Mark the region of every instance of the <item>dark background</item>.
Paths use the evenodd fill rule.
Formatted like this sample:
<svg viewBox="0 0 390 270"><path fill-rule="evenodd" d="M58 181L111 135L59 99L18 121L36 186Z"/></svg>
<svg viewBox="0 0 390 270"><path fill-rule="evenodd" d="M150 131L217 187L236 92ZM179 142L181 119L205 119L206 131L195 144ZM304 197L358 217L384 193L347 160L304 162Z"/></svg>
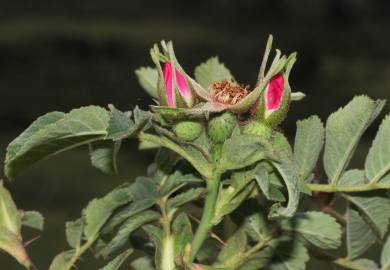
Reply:
<svg viewBox="0 0 390 270"><path fill-rule="evenodd" d="M74 0L58 1L50 0L28 1L0 0L0 159L4 158L6 145L40 115L53 110L66 111L79 106L94 104L104 106L111 102L124 111L138 104L144 108L152 101L138 86L133 70L142 65L152 65L148 53L150 47L161 39L174 40L179 61L191 73L196 65L211 56L219 55L241 83L254 84L268 33L274 34L274 46L286 53L298 50L298 60L290 79L292 87L308 94L304 100L291 106L289 118L283 125L290 138L294 135L296 120L317 113L325 120L327 115L358 94L366 94L373 98L390 99L390 1L356 0L301 0L297 1L277 0L270 1L242 0L238 1L216 0L210 1ZM53 256L66 248L64 232L65 221L76 219L89 200L97 196L101 196L122 182L143 173L153 154L136 152L136 142L128 142L120 153L120 175L112 177L104 175L90 166L86 147L73 150L39 163L22 175L12 184L7 184L20 208L39 210L47 218L46 227L40 239L32 244L29 250L39 269L46 269ZM365 137L353 163L354 167L362 165L364 156L379 124L377 120ZM10 257L0 253L0 269L20 269ZM87 257L80 265L80 269L97 269L101 264L93 264ZM25 239L36 236L36 232L26 231ZM385 114L390 111L386 105Z"/></svg>

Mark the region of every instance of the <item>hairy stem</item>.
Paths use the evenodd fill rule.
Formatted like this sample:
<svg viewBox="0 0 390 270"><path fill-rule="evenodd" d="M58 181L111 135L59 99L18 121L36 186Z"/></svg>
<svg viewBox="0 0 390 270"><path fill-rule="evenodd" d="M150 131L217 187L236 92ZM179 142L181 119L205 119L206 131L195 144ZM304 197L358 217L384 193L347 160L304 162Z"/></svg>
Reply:
<svg viewBox="0 0 390 270"><path fill-rule="evenodd" d="M327 192L358 192L374 190L379 189L390 189L390 183L368 183L370 184L358 185L344 185L322 184L306 184L308 188L312 191Z"/></svg>
<svg viewBox="0 0 390 270"><path fill-rule="evenodd" d="M191 246L191 251L189 261L193 262L196 256L203 244L207 237L212 226L211 221L214 215L215 210L215 206L218 195L220 183L220 173L216 172L212 177L206 180L208 192L207 193L204 207L201 220L193 239Z"/></svg>

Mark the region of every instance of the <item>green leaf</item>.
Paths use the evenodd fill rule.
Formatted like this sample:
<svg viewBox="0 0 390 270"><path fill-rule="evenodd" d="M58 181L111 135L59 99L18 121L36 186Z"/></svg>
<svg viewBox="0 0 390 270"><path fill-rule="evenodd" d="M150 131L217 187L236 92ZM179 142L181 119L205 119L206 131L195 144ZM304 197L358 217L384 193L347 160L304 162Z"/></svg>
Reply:
<svg viewBox="0 0 390 270"><path fill-rule="evenodd" d="M327 214L320 212L308 211L310 212L300 213L296 214L292 220L284 221L282 226L283 230L287 231L291 231L297 233L302 236L305 240L318 247L322 249L337 249L341 244L341 238L342 234L341 227L334 218Z"/></svg>
<svg viewBox="0 0 390 270"><path fill-rule="evenodd" d="M118 270L120 267L130 255L133 251L134 250L130 249L126 251L117 256L116 258L107 264L107 265L100 269L101 270Z"/></svg>
<svg viewBox="0 0 390 270"><path fill-rule="evenodd" d="M277 176L273 172L270 176L266 169L263 165L263 164L260 163L256 166L255 171L255 175L254 175L256 182L263 193L267 199L268 200L281 202L285 201L285 200L283 193L278 189L283 186L280 186L276 185L272 183L271 179L273 179Z"/></svg>
<svg viewBox="0 0 390 270"><path fill-rule="evenodd" d="M111 112L111 117L109 121L109 124L107 128L107 138L116 141L133 136L138 132L144 129L148 125L150 118L149 112L143 111L138 108L138 106L131 112L123 112L117 109L113 105L109 105ZM130 119L132 114L134 119Z"/></svg>
<svg viewBox="0 0 390 270"><path fill-rule="evenodd" d="M116 189L108 194L104 197L99 199L95 199L90 202L84 211L85 222L84 231L87 240L91 241L97 237L100 230L105 223L109 218L114 210L123 205L127 203L131 200L131 195L129 189L125 187Z"/></svg>
<svg viewBox="0 0 390 270"><path fill-rule="evenodd" d="M365 164L366 175L369 180L374 183L381 181L384 176L389 175L390 167L390 139L389 141L390 133L390 115L387 115L381 124L377 134L369 151ZM390 177L386 177L386 181L390 181Z"/></svg>
<svg viewBox="0 0 390 270"><path fill-rule="evenodd" d="M383 196L379 193L373 192L367 192L360 195L344 195L345 198L351 203L356 206L359 211L365 220L371 227L377 236L382 239L386 232L389 224L390 212L390 204L389 200L387 196Z"/></svg>
<svg viewBox="0 0 390 270"><path fill-rule="evenodd" d="M270 255L271 253L270 249L266 248L262 250L262 251L251 256L237 269L240 270L256 270L263 269L268 263L270 259Z"/></svg>
<svg viewBox="0 0 390 270"><path fill-rule="evenodd" d="M202 183L203 183L203 180L191 174L183 175L179 172L177 171L172 174L168 176L164 182L159 184L161 185L159 193L161 197L167 196L171 194L181 188L189 184Z"/></svg>
<svg viewBox="0 0 390 270"><path fill-rule="evenodd" d="M109 115L108 111L100 107L94 106L89 106L73 110L66 114L56 112L48 114L39 118L24 132L18 137L8 146L5 163L5 172L8 178L13 179L15 176L35 162L63 151L94 141L103 139L106 135L106 129L108 125Z"/></svg>
<svg viewBox="0 0 390 270"><path fill-rule="evenodd" d="M271 243L274 249L274 257L272 261L269 266L269 270L304 270L306 262L310 259L307 251L304 245L300 240L296 238L292 240L289 238L283 237Z"/></svg>
<svg viewBox="0 0 390 270"><path fill-rule="evenodd" d="M240 135L229 138L225 141L222 147L221 157L219 163L220 168L223 170L233 170L242 168L250 165L256 162L271 156L273 154L264 146L264 142L257 136L251 135Z"/></svg>
<svg viewBox="0 0 390 270"><path fill-rule="evenodd" d="M126 244L131 233L138 228L146 223L153 221L159 218L161 216L157 212L150 210L145 211L130 217L119 227L117 232L111 241L105 245L102 249L98 251L97 256L107 256L118 250L118 249L122 247Z"/></svg>
<svg viewBox="0 0 390 270"><path fill-rule="evenodd" d="M81 219L76 219L78 220L67 222L66 223L66 238L68 243L72 248L76 248L80 247L82 239L83 229L84 225L84 221Z"/></svg>
<svg viewBox="0 0 390 270"><path fill-rule="evenodd" d="M205 62L196 67L195 70L194 75L197 82L206 89L210 89L209 88L213 82L218 81L224 80L228 80L232 79L232 76L230 72L225 66L224 64L220 63L218 57L212 57Z"/></svg>
<svg viewBox="0 0 390 270"><path fill-rule="evenodd" d="M365 176L365 172L363 170L353 169L351 170L349 170L344 173L343 174L340 179L338 185L363 185L368 184L368 182Z"/></svg>
<svg viewBox="0 0 390 270"><path fill-rule="evenodd" d="M75 251L73 250L68 250L70 251L66 251L62 252L55 257L51 264L49 268L49 270L63 270L67 268L64 268L68 266L68 264L69 260L72 258L75 253Z"/></svg>
<svg viewBox="0 0 390 270"><path fill-rule="evenodd" d="M356 211L350 204L347 210L347 224L346 228L347 232L346 231L347 237L347 249L348 257L352 259L359 257L361 255L369 248L375 243L376 237L371 228L367 223L361 216L358 211Z"/></svg>
<svg viewBox="0 0 390 270"><path fill-rule="evenodd" d="M179 207L187 203L198 199L205 193L205 189L203 188L192 188L188 190L179 194L172 198L167 201L167 207L168 211Z"/></svg>
<svg viewBox="0 0 390 270"><path fill-rule="evenodd" d="M156 200L155 198L146 198L141 200L137 200L133 202L127 206L114 213L104 226L102 230L103 233L107 233L113 231L115 227L119 225L132 216L133 216L149 208L155 204Z"/></svg>
<svg viewBox="0 0 390 270"><path fill-rule="evenodd" d="M181 256L184 252L186 245L190 243L192 240L193 236L191 223L186 213L182 212L175 219L172 224L172 228L174 243L174 256L176 257Z"/></svg>
<svg viewBox="0 0 390 270"><path fill-rule="evenodd" d="M219 200L217 203L214 217L212 221L212 224L216 225L221 221L223 217L231 213L239 207L248 197L253 190L254 186L254 185L253 181L252 183L248 184L245 189L243 189L237 192L237 194L234 190L232 195L228 194L230 190L227 188L224 193L218 199Z"/></svg>
<svg viewBox="0 0 390 270"><path fill-rule="evenodd" d="M141 67L135 71L135 73L138 78L138 80L140 84L148 94L154 98L158 99L158 92L157 87L158 77L158 73L157 69L149 67Z"/></svg>
<svg viewBox="0 0 390 270"><path fill-rule="evenodd" d="M259 187L266 197L268 199L269 199L270 191L270 184L267 171L260 163L257 167L256 165L255 173L254 177Z"/></svg>
<svg viewBox="0 0 390 270"><path fill-rule="evenodd" d="M248 235L253 241L257 241L258 242L267 237L269 233L268 231L266 218L264 214L261 210L258 210L258 211L251 213L247 216L246 216L244 221L243 228Z"/></svg>
<svg viewBox="0 0 390 270"><path fill-rule="evenodd" d="M381 254L381 258L380 258L382 269L386 269L385 270L390 268L390 236L388 236L386 241L384 245L383 246Z"/></svg>
<svg viewBox="0 0 390 270"><path fill-rule="evenodd" d="M324 128L322 123L318 116L312 116L308 118L297 122L297 129L295 138L294 149L294 164L298 171L299 176L301 180L306 180L310 175L317 162L320 153L323 146L324 138Z"/></svg>
<svg viewBox="0 0 390 270"><path fill-rule="evenodd" d="M374 101L365 96L359 96L355 98L343 108L330 115L326 124L326 137L324 157L324 166L326 173L329 178L330 183L337 184L341 175L348 165L351 158L363 133L378 115L383 107L385 102L380 100Z"/></svg>
<svg viewBox="0 0 390 270"><path fill-rule="evenodd" d="M18 236L20 235L21 226L21 222L19 214L16 206L9 192L4 186L2 180L0 180L0 226L2 226L8 230L15 235Z"/></svg>
<svg viewBox="0 0 390 270"><path fill-rule="evenodd" d="M138 201L146 199L156 199L158 196L158 190L155 182L151 179L147 177L137 177L135 181L130 187L130 191L132 198L134 201Z"/></svg>
<svg viewBox="0 0 390 270"><path fill-rule="evenodd" d="M105 141L100 141L94 142L90 144L90 152L89 150L92 165L103 172L109 174L114 174L118 173L117 164L116 159L117 161L117 155L121 145L121 141L103 140Z"/></svg>
<svg viewBox="0 0 390 270"><path fill-rule="evenodd" d="M24 266L28 269L31 269L32 264L26 251L19 235L12 232L9 229L2 225L0 225L0 251L4 251L15 258L20 264Z"/></svg>
<svg viewBox="0 0 390 270"><path fill-rule="evenodd" d="M245 171L237 171L233 173L229 182L229 186L220 190L219 193L215 208L214 216L212 222L215 225L219 223L225 215L229 214L239 207L244 200L246 200L255 187L255 183L252 181L254 177L254 169L250 169Z"/></svg>
<svg viewBox="0 0 390 270"><path fill-rule="evenodd" d="M209 238L206 239L202 247L198 253L196 257L196 259L200 262L214 262L219 252L221 247L220 243L216 241L216 240L209 237Z"/></svg>
<svg viewBox="0 0 390 270"><path fill-rule="evenodd" d="M25 226L42 231L44 226L44 218L39 212L33 211L19 211L21 218L22 225Z"/></svg>
<svg viewBox="0 0 390 270"><path fill-rule="evenodd" d="M290 217L293 216L297 209L299 201L300 191L300 182L292 160L288 156L279 154L279 162L275 161L270 161L276 169L277 169L286 185L288 193L288 202L286 207L282 207L278 204L274 204L271 208L269 215L270 218Z"/></svg>
<svg viewBox="0 0 390 270"><path fill-rule="evenodd" d="M155 270L155 268L153 264L153 260L149 257L145 257L140 257L134 260L131 264L132 269L137 270Z"/></svg>
<svg viewBox="0 0 390 270"><path fill-rule="evenodd" d="M299 101L306 97L306 94L302 92L292 92L291 95L291 101Z"/></svg>
<svg viewBox="0 0 390 270"><path fill-rule="evenodd" d="M161 269L158 267L161 265L162 259L162 241L163 233L161 229L156 226L149 224L142 226L142 228L147 234L152 241L154 245L155 249L155 259L154 259L156 266L157 264L157 269Z"/></svg>
<svg viewBox="0 0 390 270"><path fill-rule="evenodd" d="M244 230L239 229L239 230L232 235L228 240L218 255L217 259L218 263L218 265L227 267L233 266L234 267L244 256L245 251L247 246L247 238L246 234Z"/></svg>
<svg viewBox="0 0 390 270"><path fill-rule="evenodd" d="M208 177L213 173L214 167L198 150L191 146L182 146L165 137L150 134L142 133L138 136L140 140L158 144L171 150L175 152L181 156L185 159L203 176Z"/></svg>
<svg viewBox="0 0 390 270"><path fill-rule="evenodd" d="M61 112L51 112L37 118L37 119L22 133L8 145L7 151L7 155L11 157L15 156L20 150L25 143L29 140L31 136L40 130L56 122L61 119L65 116L65 113Z"/></svg>
<svg viewBox="0 0 390 270"><path fill-rule="evenodd" d="M366 268L364 269L373 270L378 270L379 268L376 262L373 261L368 259L362 258L361 259L353 260L353 263L360 266Z"/></svg>

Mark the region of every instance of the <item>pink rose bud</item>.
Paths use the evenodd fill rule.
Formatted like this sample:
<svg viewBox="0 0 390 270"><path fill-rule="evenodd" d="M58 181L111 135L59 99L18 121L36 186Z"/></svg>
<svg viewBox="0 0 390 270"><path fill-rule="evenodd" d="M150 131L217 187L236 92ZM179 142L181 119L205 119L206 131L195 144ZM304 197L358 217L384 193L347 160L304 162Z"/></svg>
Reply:
<svg viewBox="0 0 390 270"><path fill-rule="evenodd" d="M268 125L274 127L278 125L283 121L286 116L289 107L290 101L291 92L283 74L277 74L272 77L269 81L254 108L253 113L255 119L261 122L264 122Z"/></svg>
<svg viewBox="0 0 390 270"><path fill-rule="evenodd" d="M161 53L157 45L155 45L151 52L152 59L156 64L158 72L158 88L159 106L167 106L173 108L193 107L194 103L194 96L190 87L189 81L190 79L181 67L177 61L173 51L172 43L168 43L162 42L163 53Z"/></svg>
<svg viewBox="0 0 390 270"><path fill-rule="evenodd" d="M167 105L170 107L177 107L178 103L177 104L176 100L181 101L181 99L187 104L185 105L190 105L192 99L190 90L184 75L180 72L178 68L176 68L175 73L175 80L174 82L173 69L171 62L165 62L163 69L163 77L165 85L165 89L161 89L164 93L160 93L165 96L159 101L166 100ZM165 94L164 91L165 90Z"/></svg>

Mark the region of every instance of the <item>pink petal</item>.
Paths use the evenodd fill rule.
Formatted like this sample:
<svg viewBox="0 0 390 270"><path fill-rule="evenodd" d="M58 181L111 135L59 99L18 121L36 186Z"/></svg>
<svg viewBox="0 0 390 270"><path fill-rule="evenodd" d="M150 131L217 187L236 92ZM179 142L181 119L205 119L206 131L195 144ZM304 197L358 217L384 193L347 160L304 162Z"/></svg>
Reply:
<svg viewBox="0 0 390 270"><path fill-rule="evenodd" d="M175 107L174 98L173 88L172 75L172 64L169 62L165 62L164 64L163 71L163 75L166 89L167 103L169 107Z"/></svg>
<svg viewBox="0 0 390 270"><path fill-rule="evenodd" d="M184 77L177 68L176 71L176 79L177 85L182 96L185 97L189 97L190 92L186 81Z"/></svg>
<svg viewBox="0 0 390 270"><path fill-rule="evenodd" d="M278 74L271 78L271 79L267 87L266 100L266 106L267 110L274 110L279 108L282 99L284 87L284 79L282 75Z"/></svg>

